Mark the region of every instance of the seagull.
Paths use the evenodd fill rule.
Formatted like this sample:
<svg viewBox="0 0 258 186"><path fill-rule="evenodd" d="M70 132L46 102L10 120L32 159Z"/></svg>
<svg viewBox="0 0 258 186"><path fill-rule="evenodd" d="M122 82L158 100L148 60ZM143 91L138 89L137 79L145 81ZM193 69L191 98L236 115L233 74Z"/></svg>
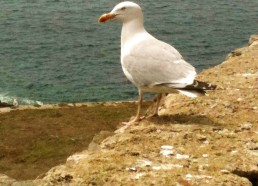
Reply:
<svg viewBox="0 0 258 186"><path fill-rule="evenodd" d="M139 121L143 118L140 114L144 93L148 92L157 93L155 111L151 116L157 116L158 112L159 104L163 94L172 93L181 93L190 97L196 97L200 95L205 95L205 90L214 90L217 86L196 80L195 81L196 71L192 65L185 61L181 54L172 46L162 41L157 39L146 31L144 27L144 19L141 7L136 3L125 1L116 5L111 12L103 14L99 18L99 22L102 23L111 20L117 20L122 23L121 40L121 61L122 69L125 75L138 89L139 96L138 99L138 107L136 115L133 119L126 123L127 126Z"/></svg>

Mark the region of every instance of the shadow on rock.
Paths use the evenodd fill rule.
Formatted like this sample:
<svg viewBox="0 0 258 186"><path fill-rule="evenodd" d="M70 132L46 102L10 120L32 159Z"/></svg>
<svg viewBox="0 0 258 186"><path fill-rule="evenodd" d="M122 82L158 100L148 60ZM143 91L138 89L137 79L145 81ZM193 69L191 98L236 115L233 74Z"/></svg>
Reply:
<svg viewBox="0 0 258 186"><path fill-rule="evenodd" d="M187 125L196 124L206 125L213 126L218 126L221 124L219 123L218 123L209 118L209 117L201 115L192 115L180 114L177 114L173 115L162 115L157 117L153 117L148 119L149 121L159 125L162 124L168 125L171 124L183 124Z"/></svg>

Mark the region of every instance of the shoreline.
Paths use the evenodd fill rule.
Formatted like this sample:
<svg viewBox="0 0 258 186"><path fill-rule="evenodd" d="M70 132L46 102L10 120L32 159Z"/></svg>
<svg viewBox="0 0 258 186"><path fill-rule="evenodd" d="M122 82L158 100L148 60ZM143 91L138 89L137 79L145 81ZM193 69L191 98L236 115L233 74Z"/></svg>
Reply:
<svg viewBox="0 0 258 186"><path fill-rule="evenodd" d="M53 109L68 108L73 108L85 106L91 107L98 106L107 106L123 104L128 103L132 103L137 104L137 101L108 101L106 102L90 102L72 103L57 103L53 104L35 105L22 105L16 106L16 107L12 105L5 107L0 107L0 114L3 113L5 113L13 111L28 110L30 109L35 110ZM151 102L151 100L144 100L145 103Z"/></svg>

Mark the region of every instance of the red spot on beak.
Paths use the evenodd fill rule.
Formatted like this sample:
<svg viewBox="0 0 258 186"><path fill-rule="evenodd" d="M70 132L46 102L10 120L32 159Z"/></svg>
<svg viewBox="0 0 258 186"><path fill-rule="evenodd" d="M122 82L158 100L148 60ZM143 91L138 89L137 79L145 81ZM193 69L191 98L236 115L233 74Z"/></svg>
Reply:
<svg viewBox="0 0 258 186"><path fill-rule="evenodd" d="M114 18L115 18L115 14L107 13L102 15L99 17L99 18L98 22L103 23L101 22L105 22Z"/></svg>

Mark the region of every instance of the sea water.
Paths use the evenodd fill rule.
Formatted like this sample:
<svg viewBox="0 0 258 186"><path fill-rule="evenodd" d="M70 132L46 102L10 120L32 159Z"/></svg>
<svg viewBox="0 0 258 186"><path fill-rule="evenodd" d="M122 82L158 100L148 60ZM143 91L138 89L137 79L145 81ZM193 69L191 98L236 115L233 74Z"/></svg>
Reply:
<svg viewBox="0 0 258 186"><path fill-rule="evenodd" d="M120 66L120 40L121 24L115 21L102 24L97 23L98 18L102 13L110 11L119 1L115 0L6 0L0 2L0 101L12 102L14 98L21 104L34 104L38 101L45 103L109 101L120 100L130 100L137 98L137 90L125 77ZM180 51L186 60L196 67L197 71L209 68L222 62L226 55L235 48L245 46L250 35L258 32L258 0L252 0L172 0L144 0L135 2L140 4L144 12L146 29L157 38L171 44Z"/></svg>

